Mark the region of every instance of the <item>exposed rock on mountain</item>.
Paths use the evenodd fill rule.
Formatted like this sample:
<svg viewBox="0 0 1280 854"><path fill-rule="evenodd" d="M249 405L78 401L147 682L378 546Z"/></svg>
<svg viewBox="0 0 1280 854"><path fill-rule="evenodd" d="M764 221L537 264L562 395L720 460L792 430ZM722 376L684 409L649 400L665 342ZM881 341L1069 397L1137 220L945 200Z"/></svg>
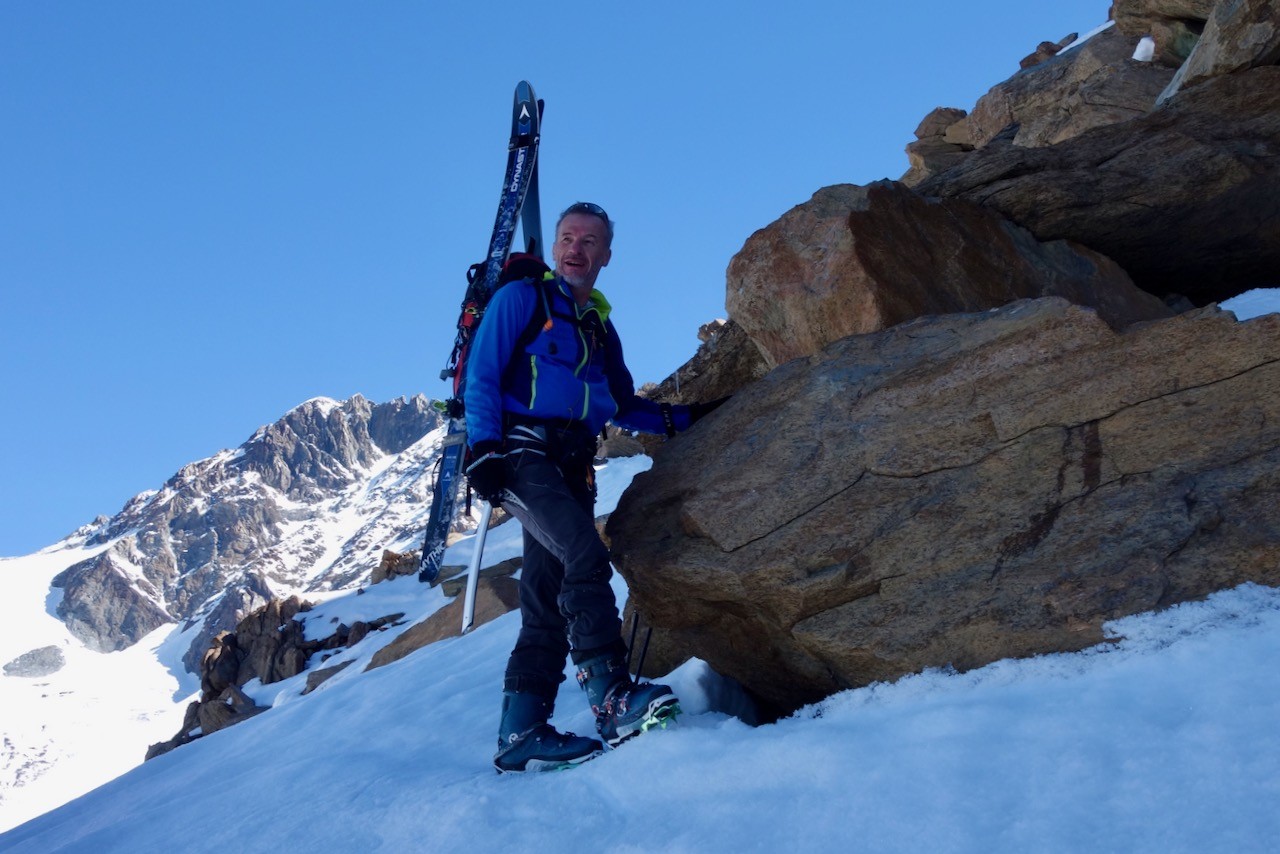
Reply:
<svg viewBox="0 0 1280 854"><path fill-rule="evenodd" d="M374 631L396 624L404 615L399 613L386 615L367 622L356 621L351 627L339 623L328 636L308 639L305 623L297 618L312 608L296 596L283 600L275 599L244 617L235 627L235 632L219 632L200 659L201 697L189 705L182 728L171 740L151 745L145 758L151 759L195 739L243 721L265 711L240 689L254 678L265 684L280 682L306 670L313 655L325 650L335 650L355 645ZM308 691L342 668L336 667L324 672L315 669L308 679Z"/></svg>
<svg viewBox="0 0 1280 854"><path fill-rule="evenodd" d="M1191 52L1215 6L1215 0L1114 0L1110 13L1119 31L1133 37L1150 36L1156 44L1155 60L1175 69Z"/></svg>
<svg viewBox="0 0 1280 854"><path fill-rule="evenodd" d="M914 186L929 175L945 171L960 162L975 146L962 120L967 116L966 111L953 108L939 107L927 115L915 131L916 141L908 144L906 151L911 167L900 180L908 186Z"/></svg>
<svg viewBox="0 0 1280 854"><path fill-rule="evenodd" d="M113 652L128 647L153 630L173 620L163 605L158 589L139 564L142 558L133 539L117 543L99 556L74 565L53 579L52 585L64 591L55 611L71 632L88 647L100 652Z"/></svg>
<svg viewBox="0 0 1280 854"><path fill-rule="evenodd" d="M694 356L669 377L656 385L644 389L641 393L655 400L677 403L707 402L730 395L740 388L764 376L770 370L756 346L737 322L730 321L704 325L699 337L702 342Z"/></svg>
<svg viewBox="0 0 1280 854"><path fill-rule="evenodd" d="M922 315L993 308L1019 298L1052 295L1097 308L1104 320L1116 327L1172 314L1160 300L1135 288L1117 264L1089 249L1061 241L1042 243L993 212L965 202L926 200L899 184L884 181L867 187L844 185L825 188L749 239L728 267L726 305L732 317L752 339L770 366L808 355L845 336L876 331Z"/></svg>
<svg viewBox="0 0 1280 854"><path fill-rule="evenodd" d="M1142 117L1101 128L1056 146L1032 149L997 143L975 152L950 171L921 183L916 189L925 195L964 199L996 211L1030 230L1039 240L1072 239L1118 262L1140 287L1156 295L1183 294L1198 304L1225 299L1254 287L1275 285L1280 267L1280 67L1272 66L1214 78L1183 92L1158 109Z"/></svg>
<svg viewBox="0 0 1280 854"><path fill-rule="evenodd" d="M1203 33L1159 100L1163 102L1182 89L1189 88L1219 75L1280 63L1280 3L1275 0L1234 0L1215 4Z"/></svg>
<svg viewBox="0 0 1280 854"><path fill-rule="evenodd" d="M975 667L1001 658L1083 648L1099 641L1103 621L1182 601L1249 580L1280 585L1280 530L1273 519L1280 488L1280 317L1245 322L1208 310L1115 333L1091 311L1046 298L985 313L924 318L877 334L844 338L811 358L792 361L741 392L691 433L672 442L625 495L608 526L616 561L640 610L687 649L785 712L838 690L937 666Z"/></svg>
<svg viewBox="0 0 1280 854"><path fill-rule="evenodd" d="M442 420L424 396L375 405L357 395L344 403L319 398L295 408L279 421L261 429L239 448L182 468L161 490L136 496L115 518L88 531L88 544L111 544L102 553L67 569L55 582L64 592L57 611L75 634L92 648L106 651L124 648L164 623L185 620L202 624L186 660L193 671L212 638L276 595L348 586L371 572L383 547L404 540L406 545L420 529L430 483L427 461L438 448L438 439L422 441ZM331 520L336 512L351 519L350 530L336 531Z"/></svg>
<svg viewBox="0 0 1280 854"><path fill-rule="evenodd" d="M404 632L391 643L377 652L366 669L374 669L396 661L423 647L440 640L461 635L461 621L464 605L463 597L458 596L452 602L433 614L427 619ZM500 573L497 577L484 577L479 580L475 599L474 626L480 626L519 607L518 581Z"/></svg>
<svg viewBox="0 0 1280 854"><path fill-rule="evenodd" d="M46 646L24 653L3 666L3 672L5 676L28 678L41 678L51 675L61 669L65 664L65 657L61 649L57 646Z"/></svg>
<svg viewBox="0 0 1280 854"><path fill-rule="evenodd" d="M1011 125L1018 125L1013 144L1028 147L1049 146L1078 136L1088 130L1138 117L1149 111L1173 75L1168 67L1132 59L1139 39L1111 29L1097 34L1079 46L1060 53L992 88L961 121L962 131L975 149L984 147Z"/></svg>

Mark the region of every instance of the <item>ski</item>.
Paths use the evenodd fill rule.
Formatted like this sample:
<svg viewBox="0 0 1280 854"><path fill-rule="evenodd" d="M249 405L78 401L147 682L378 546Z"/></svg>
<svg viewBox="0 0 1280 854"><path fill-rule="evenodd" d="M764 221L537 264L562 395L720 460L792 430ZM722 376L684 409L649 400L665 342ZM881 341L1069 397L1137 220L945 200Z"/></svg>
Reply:
<svg viewBox="0 0 1280 854"><path fill-rule="evenodd" d="M486 258L468 271L468 285L461 308L454 347L440 379L453 379L453 396L445 403L448 425L437 467L432 503L423 542L418 575L421 582L432 583L438 578L446 546L447 535L458 508L466 446L465 414L463 404L467 359L472 338L498 282L513 245L517 226L522 230L527 252L543 257L539 201L537 197L537 159L543 103L537 100L532 87L527 81L520 81L515 91L507 168Z"/></svg>

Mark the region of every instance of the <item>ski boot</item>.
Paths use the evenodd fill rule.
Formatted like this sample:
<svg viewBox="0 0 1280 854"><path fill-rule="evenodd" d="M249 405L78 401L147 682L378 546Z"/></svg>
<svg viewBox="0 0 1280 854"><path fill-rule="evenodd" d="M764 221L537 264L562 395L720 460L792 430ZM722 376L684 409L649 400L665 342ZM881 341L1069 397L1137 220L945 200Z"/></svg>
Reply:
<svg viewBox="0 0 1280 854"><path fill-rule="evenodd" d="M493 764L499 773L561 770L599 756L603 751L603 745L597 740L559 732L547 723L553 708L553 701L535 694L523 692L504 692L498 747Z"/></svg>
<svg viewBox="0 0 1280 854"><path fill-rule="evenodd" d="M665 728L680 712L678 699L668 686L652 683L637 683L630 678L624 660L612 652L578 664L577 681L587 694L596 719L598 733L610 747L616 747L628 739L655 726Z"/></svg>

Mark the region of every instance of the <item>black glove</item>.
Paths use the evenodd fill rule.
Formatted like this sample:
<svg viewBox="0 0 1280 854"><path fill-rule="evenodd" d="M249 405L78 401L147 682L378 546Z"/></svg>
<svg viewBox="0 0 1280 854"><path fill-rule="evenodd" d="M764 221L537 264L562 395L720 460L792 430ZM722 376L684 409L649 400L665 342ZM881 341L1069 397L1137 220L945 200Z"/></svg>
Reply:
<svg viewBox="0 0 1280 854"><path fill-rule="evenodd" d="M731 396L726 396L713 401L702 403L694 403L689 405L690 419L691 423L695 423L722 405L729 400Z"/></svg>
<svg viewBox="0 0 1280 854"><path fill-rule="evenodd" d="M501 453L501 446L495 442L483 442L472 449L473 460L464 472L473 491L483 500L494 506L501 504L506 478L505 456Z"/></svg>

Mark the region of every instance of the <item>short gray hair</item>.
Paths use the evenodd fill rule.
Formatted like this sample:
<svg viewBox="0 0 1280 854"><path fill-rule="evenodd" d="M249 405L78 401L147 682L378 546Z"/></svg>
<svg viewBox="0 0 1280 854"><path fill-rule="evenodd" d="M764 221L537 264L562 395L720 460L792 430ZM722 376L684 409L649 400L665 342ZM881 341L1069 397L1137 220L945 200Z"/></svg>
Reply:
<svg viewBox="0 0 1280 854"><path fill-rule="evenodd" d="M594 216L602 220L606 224L607 240L606 245L610 247L614 236L615 224L600 205L589 202L576 202L562 212L556 222L556 231L557 235L561 222L570 214L582 214Z"/></svg>

